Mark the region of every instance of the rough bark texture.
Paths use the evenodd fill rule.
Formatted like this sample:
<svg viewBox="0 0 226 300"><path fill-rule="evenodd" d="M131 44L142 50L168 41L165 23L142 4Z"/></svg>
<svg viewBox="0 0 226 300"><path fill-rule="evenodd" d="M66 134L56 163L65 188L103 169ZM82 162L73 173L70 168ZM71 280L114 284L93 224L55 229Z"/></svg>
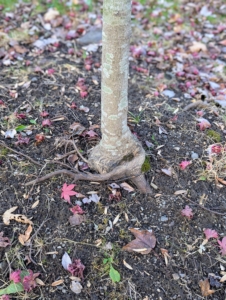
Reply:
<svg viewBox="0 0 226 300"><path fill-rule="evenodd" d="M89 158L89 166L102 174L110 172L115 168L126 163L126 162L131 161L129 172L131 176L136 176L141 173L141 168L145 158L145 152L139 142L131 132L127 125L128 101L128 84L129 62L129 50L131 31L131 0L104 0L103 11L103 42L102 57L102 77L101 96L102 100L101 107L101 124L102 138L99 144L92 151ZM146 192L147 186L143 175L133 180L140 190L142 190L142 185L146 185ZM123 178L126 174L121 174Z"/></svg>

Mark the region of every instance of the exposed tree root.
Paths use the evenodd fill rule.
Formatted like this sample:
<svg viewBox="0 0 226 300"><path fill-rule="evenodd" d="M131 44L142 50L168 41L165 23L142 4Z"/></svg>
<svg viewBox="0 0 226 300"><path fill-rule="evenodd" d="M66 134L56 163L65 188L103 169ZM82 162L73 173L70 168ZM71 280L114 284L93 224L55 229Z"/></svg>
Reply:
<svg viewBox="0 0 226 300"><path fill-rule="evenodd" d="M142 174L136 174L132 171L135 163L136 166L136 156L134 159L129 162L125 162L125 164L119 166L107 173L99 174L94 174L87 172L81 172L77 171L73 172L65 169L58 170L50 173L42 177L36 179L29 182L25 183L25 186L33 185L44 181L58 175L67 175L71 177L76 181L80 180L91 181L95 181L100 182L110 180L117 180L130 177L130 179L137 187L142 193L151 193L151 189L147 182L146 181L145 176Z"/></svg>

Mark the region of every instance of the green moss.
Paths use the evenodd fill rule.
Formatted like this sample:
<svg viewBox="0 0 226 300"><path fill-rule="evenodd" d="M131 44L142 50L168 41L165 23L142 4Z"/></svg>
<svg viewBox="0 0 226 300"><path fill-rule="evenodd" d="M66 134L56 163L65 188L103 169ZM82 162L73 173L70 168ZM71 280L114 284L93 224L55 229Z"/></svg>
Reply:
<svg viewBox="0 0 226 300"><path fill-rule="evenodd" d="M149 160L149 156L148 158L146 155L145 160L142 166L141 171L145 173L149 171L151 168L150 161Z"/></svg>
<svg viewBox="0 0 226 300"><path fill-rule="evenodd" d="M0 156L6 156L9 152L10 151L6 148L2 148L1 150L0 148Z"/></svg>
<svg viewBox="0 0 226 300"><path fill-rule="evenodd" d="M221 140L221 135L217 132L213 130L208 130L207 132L207 136L216 142L220 142Z"/></svg>

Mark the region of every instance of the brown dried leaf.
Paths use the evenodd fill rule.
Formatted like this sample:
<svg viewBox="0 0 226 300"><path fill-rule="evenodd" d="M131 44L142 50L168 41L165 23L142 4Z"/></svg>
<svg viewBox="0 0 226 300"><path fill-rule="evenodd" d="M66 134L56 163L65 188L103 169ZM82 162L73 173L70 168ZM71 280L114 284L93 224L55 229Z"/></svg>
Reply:
<svg viewBox="0 0 226 300"><path fill-rule="evenodd" d="M189 47L191 48L189 48L192 53L194 52L198 52L201 51L206 52L207 50L207 49L206 45L200 42L198 42L194 41L192 46Z"/></svg>
<svg viewBox="0 0 226 300"><path fill-rule="evenodd" d="M45 286L45 284L41 279L37 278L35 280L37 284L41 286Z"/></svg>
<svg viewBox="0 0 226 300"><path fill-rule="evenodd" d="M131 252L133 251L138 252L142 254L146 254L150 253L153 248L155 247L156 243L156 239L154 235L153 231L143 230L139 230L132 228L130 230L136 238L136 239L132 241L122 248L123 250Z"/></svg>
<svg viewBox="0 0 226 300"><path fill-rule="evenodd" d="M79 225L86 220L86 217L83 215L78 214L74 214L74 215L69 217L69 222L71 226Z"/></svg>
<svg viewBox="0 0 226 300"><path fill-rule="evenodd" d="M64 281L65 280L61 279L59 280L58 280L52 283L51 286L56 286L60 285L64 283Z"/></svg>
<svg viewBox="0 0 226 300"><path fill-rule="evenodd" d="M206 297L214 293L216 291L214 290L210 290L210 284L208 279L207 278L204 280L199 282L199 287L200 285L201 291L203 296Z"/></svg>
<svg viewBox="0 0 226 300"><path fill-rule="evenodd" d="M33 209L37 207L39 203L39 200L38 200L36 201L35 201L31 207Z"/></svg>
<svg viewBox="0 0 226 300"><path fill-rule="evenodd" d="M29 225L27 229L28 230L26 230L24 235L22 234L20 234L18 238L19 242L23 245L25 245L26 241L27 243L30 237L30 235L33 229L31 225Z"/></svg>
<svg viewBox="0 0 226 300"><path fill-rule="evenodd" d="M74 162L78 160L78 156L76 154L72 154L70 155L69 155L67 159L69 163L74 164Z"/></svg>
<svg viewBox="0 0 226 300"><path fill-rule="evenodd" d="M125 182L121 183L120 185L123 189L128 191L129 192L135 191L134 190L134 188L130 186L130 185Z"/></svg>
<svg viewBox="0 0 226 300"><path fill-rule="evenodd" d="M86 128L79 123L75 122L74 123L70 125L70 129L72 129L74 134L81 135L82 133Z"/></svg>
<svg viewBox="0 0 226 300"><path fill-rule="evenodd" d="M10 224L10 220L14 220L18 222L26 224L31 224L32 226L33 222L32 221L28 219L25 215L19 214L13 214L12 212L16 210L17 208L17 206L11 208L6 211L5 212L3 215L3 221L5 225L9 225Z"/></svg>

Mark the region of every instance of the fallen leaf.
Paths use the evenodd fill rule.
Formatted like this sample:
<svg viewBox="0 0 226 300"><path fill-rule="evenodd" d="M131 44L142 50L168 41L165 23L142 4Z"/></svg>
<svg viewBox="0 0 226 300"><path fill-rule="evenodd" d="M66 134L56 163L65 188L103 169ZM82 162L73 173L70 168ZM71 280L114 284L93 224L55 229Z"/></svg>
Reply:
<svg viewBox="0 0 226 300"><path fill-rule="evenodd" d="M168 176L172 176L172 172L171 168L167 169L161 169L161 170L164 174Z"/></svg>
<svg viewBox="0 0 226 300"><path fill-rule="evenodd" d="M76 281L72 281L70 287L71 290L76 294L82 293L81 292L82 288L83 289L82 285L78 282Z"/></svg>
<svg viewBox="0 0 226 300"><path fill-rule="evenodd" d="M28 230L26 230L24 235L22 234L20 234L18 238L19 242L23 245L25 245L26 241L27 243L30 237L30 235L33 229L31 225L29 225L27 229Z"/></svg>
<svg viewBox="0 0 226 300"><path fill-rule="evenodd" d="M201 51L206 52L207 50L207 49L206 45L200 42L198 42L194 41L192 46L189 47L189 48L192 53L195 52L199 52Z"/></svg>
<svg viewBox="0 0 226 300"><path fill-rule="evenodd" d="M70 129L72 129L74 134L80 135L84 132L82 131L85 131L85 127L80 124L81 123L74 122L74 123L70 125Z"/></svg>
<svg viewBox="0 0 226 300"><path fill-rule="evenodd" d="M45 284L41 279L37 278L36 279L36 283L41 286L45 286Z"/></svg>
<svg viewBox="0 0 226 300"><path fill-rule="evenodd" d="M179 190L175 192L174 195L180 195L188 192L186 191L188 190Z"/></svg>
<svg viewBox="0 0 226 300"><path fill-rule="evenodd" d="M68 185L65 183L64 182L62 189L61 198L63 198L65 200L69 203L70 203L70 196L76 195L76 192L71 190L76 186L74 184Z"/></svg>
<svg viewBox="0 0 226 300"><path fill-rule="evenodd" d="M132 241L123 247L123 251L124 250L131 252L133 251L138 252L142 254L146 254L150 253L153 248L155 247L156 243L156 239L152 230L151 231L147 230L139 230L132 228L130 230L136 238L136 239Z"/></svg>
<svg viewBox="0 0 226 300"><path fill-rule="evenodd" d="M218 238L218 234L215 230L209 229L205 229L204 232L205 235L207 240L209 240L211 238Z"/></svg>
<svg viewBox="0 0 226 300"><path fill-rule="evenodd" d="M3 221L5 225L9 225L10 224L10 220L15 220L15 221L27 224L31 224L32 226L33 222L32 221L28 219L25 215L19 214L13 214L12 212L16 210L18 207L16 206L11 208L6 211L5 212L3 215Z"/></svg>
<svg viewBox="0 0 226 300"><path fill-rule="evenodd" d="M114 225L118 222L120 215L121 214L118 214L113 221L113 225Z"/></svg>
<svg viewBox="0 0 226 300"><path fill-rule="evenodd" d="M72 261L70 257L66 251L62 257L62 265L66 271L67 269L68 271L68 267L72 262Z"/></svg>
<svg viewBox="0 0 226 300"><path fill-rule="evenodd" d="M182 161L179 165L180 169L183 170L189 165L191 164L191 161Z"/></svg>
<svg viewBox="0 0 226 300"><path fill-rule="evenodd" d="M52 283L51 286L54 286L52 287L60 285L64 283L64 281L65 280L61 279L59 280L58 280Z"/></svg>
<svg viewBox="0 0 226 300"><path fill-rule="evenodd" d="M12 138L10 139L14 138L14 137L17 133L15 129L10 129L6 131L5 134L5 138Z"/></svg>
<svg viewBox="0 0 226 300"><path fill-rule="evenodd" d="M74 215L69 217L69 222L71 226L74 226L79 225L86 220L86 217L82 215L78 214L74 214Z"/></svg>
<svg viewBox="0 0 226 300"><path fill-rule="evenodd" d="M8 247L6 246L10 245L10 241L8 237L3 237L3 234L5 233L1 232L0 233L0 247Z"/></svg>
<svg viewBox="0 0 226 300"><path fill-rule="evenodd" d="M123 259L123 263L125 267L131 270L133 270L133 268L124 260Z"/></svg>
<svg viewBox="0 0 226 300"><path fill-rule="evenodd" d="M197 119L197 121L200 122L196 125L200 127L200 130L205 130L206 128L210 128L211 126L210 122L208 120L204 118L201 118Z"/></svg>
<svg viewBox="0 0 226 300"><path fill-rule="evenodd" d="M181 211L182 216L184 216L188 218L189 219L191 219L193 216L192 209L187 205L184 207L186 208Z"/></svg>
<svg viewBox="0 0 226 300"><path fill-rule="evenodd" d="M119 185L125 190L129 192L133 192L134 190L134 188L130 186L130 185L125 182L124 182Z"/></svg>
<svg viewBox="0 0 226 300"><path fill-rule="evenodd" d="M37 207L39 203L39 200L38 200L36 201L35 201L31 207L33 209Z"/></svg>
<svg viewBox="0 0 226 300"><path fill-rule="evenodd" d="M78 158L77 154L72 154L70 155L69 155L67 159L69 163L74 164L76 160L77 162Z"/></svg>
<svg viewBox="0 0 226 300"><path fill-rule="evenodd" d="M201 291L203 296L206 297L214 293L216 291L214 290L210 290L210 284L208 279L206 279L204 280L199 282L199 287L200 285Z"/></svg>
<svg viewBox="0 0 226 300"><path fill-rule="evenodd" d="M57 10L53 8L49 8L49 10L45 13L44 17L44 21L47 22L51 21L52 20L53 20L60 15L58 11Z"/></svg>
<svg viewBox="0 0 226 300"><path fill-rule="evenodd" d="M220 251L223 256L226 255L226 237L225 237L221 240L223 241L218 240L218 243L221 249Z"/></svg>

